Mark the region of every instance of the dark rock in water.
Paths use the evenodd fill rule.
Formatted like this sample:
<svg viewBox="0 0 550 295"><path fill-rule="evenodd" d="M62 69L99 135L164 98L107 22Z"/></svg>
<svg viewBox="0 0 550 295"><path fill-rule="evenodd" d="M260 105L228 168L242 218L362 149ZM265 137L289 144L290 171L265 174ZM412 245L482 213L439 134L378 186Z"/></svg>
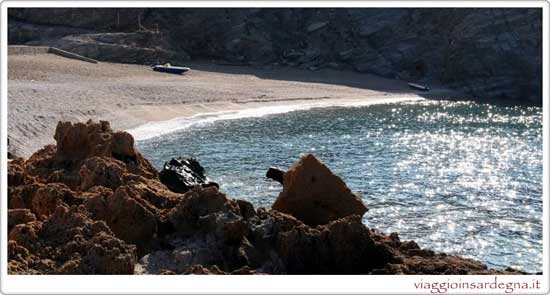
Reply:
<svg viewBox="0 0 550 295"><path fill-rule="evenodd" d="M205 169L200 164L197 160L192 158L186 159L180 157L178 158L173 158L168 162L165 163L163 169L159 174L160 181L164 184L171 190L178 193L185 193L194 186L199 185L203 187L207 187L214 186L219 188L218 184L209 180L205 173Z"/></svg>
<svg viewBox="0 0 550 295"><path fill-rule="evenodd" d="M274 180L280 183L281 184L283 184L283 180L285 172L285 171L282 170L274 167L270 167L267 172L266 175L266 177Z"/></svg>

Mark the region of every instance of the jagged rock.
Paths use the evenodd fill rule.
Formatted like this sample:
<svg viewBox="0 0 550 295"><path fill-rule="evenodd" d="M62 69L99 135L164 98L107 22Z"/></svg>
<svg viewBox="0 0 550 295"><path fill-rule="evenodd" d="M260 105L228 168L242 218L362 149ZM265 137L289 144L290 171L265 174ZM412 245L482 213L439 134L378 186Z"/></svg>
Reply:
<svg viewBox="0 0 550 295"><path fill-rule="evenodd" d="M173 158L168 162L165 163L159 175L159 179L171 190L178 193L184 193L194 186L199 185L205 187L214 186L219 188L218 184L210 181L206 175L204 169L197 160L192 158L188 159L185 159L181 158Z"/></svg>
<svg viewBox="0 0 550 295"><path fill-rule="evenodd" d="M49 173L53 172L49 169L53 169L55 164L55 158L57 151L56 145L47 145L32 154L26 162L31 164L28 171L32 174L40 174L32 169L43 170L44 173Z"/></svg>
<svg viewBox="0 0 550 295"><path fill-rule="evenodd" d="M49 185L38 188L35 192L32 198L30 206L31 210L41 219L45 216L48 216L54 212L57 206L64 202L64 203L72 205L77 204L81 202L74 194L69 188L62 184L49 184Z"/></svg>
<svg viewBox="0 0 550 295"><path fill-rule="evenodd" d="M371 238L369 229L361 223L361 218L357 216L349 216L326 225L313 228L304 225L295 227L291 230L279 235L277 242L277 251L287 267L287 271L292 274L334 274L367 273L373 269L383 267L390 262L397 262L396 255L391 249L378 244Z"/></svg>
<svg viewBox="0 0 550 295"><path fill-rule="evenodd" d="M134 174L126 173L122 175L123 183L132 189L139 197L141 199L147 202L158 209L165 211L173 208L180 202L183 197L182 194L175 193L171 191L157 179L150 179Z"/></svg>
<svg viewBox="0 0 550 295"><path fill-rule="evenodd" d="M283 186L283 190L279 195L272 207L273 209L290 214L307 224L311 226L322 224L326 224L331 221L350 215L357 215L361 216L368 210L366 206L358 195L352 192L342 180L342 179L332 173L328 167L311 154L307 154L297 163L284 174Z"/></svg>
<svg viewBox="0 0 550 295"><path fill-rule="evenodd" d="M62 163L59 163L56 158L57 149L55 145L47 145L30 156L28 160L23 163L26 173L34 178L34 180L43 183L62 183L73 189L78 188L80 181L79 174L74 170L78 167L66 166Z"/></svg>
<svg viewBox="0 0 550 295"><path fill-rule="evenodd" d="M113 189L121 184L123 174L128 173L139 175L149 179L156 178L158 173L150 163L142 157L140 153L135 150L133 138L127 132L112 132L108 122L95 123L89 120L87 123L81 123L59 122L56 131L55 138L58 145L49 145L33 154L27 161L13 161L9 172L11 181L17 184L38 181L45 183L63 183L73 190L85 190L95 185L102 185ZM27 179L20 179L21 170L28 174Z"/></svg>
<svg viewBox="0 0 550 295"><path fill-rule="evenodd" d="M159 213L157 209L141 198L140 191L130 186L121 186L114 192L107 190L100 190L94 197L89 197L84 204L87 209L91 214L92 218L96 220L104 220L117 237L129 243L134 244L138 247L138 254L141 256L146 252L157 231L157 221Z"/></svg>
<svg viewBox="0 0 550 295"><path fill-rule="evenodd" d="M105 232L101 232L97 234L89 241L89 245L81 259L80 266L82 273L87 274L133 274L135 263L135 257L134 248L125 244L122 240L117 239ZM123 251L117 250L115 249L123 249Z"/></svg>
<svg viewBox="0 0 550 295"><path fill-rule="evenodd" d="M208 266L216 265L225 271L229 271L240 268L248 264L245 247L249 245L245 237L248 231L248 225L240 214L240 208L237 202L229 199L215 187L202 188L197 186L184 195L180 203L167 214L168 221L173 225L174 232L166 236L165 242L172 246L173 251L158 251L150 253L142 258L139 266L140 272L149 273L159 273L163 268L178 273L184 273L190 267L197 264Z"/></svg>
<svg viewBox="0 0 550 295"><path fill-rule="evenodd" d="M111 217L111 221L109 223L114 231L124 240L131 241L135 243L139 243L139 241L148 241L156 231L156 216L159 214L156 208L143 200L140 195L140 191L130 186L120 186L107 201Z"/></svg>
<svg viewBox="0 0 550 295"><path fill-rule="evenodd" d="M175 248L170 251L163 251L153 252L145 256L140 262L144 264L143 268L147 270L147 273L158 273L158 269L168 269L178 273L184 273L187 268L195 264L210 266L216 265L225 271L237 269L246 265L249 263L241 246L232 242L226 244L223 235L218 232L208 233L202 232L193 236L187 237L179 236L177 233L167 238L168 244ZM218 219L220 229L225 220Z"/></svg>
<svg viewBox="0 0 550 295"><path fill-rule="evenodd" d="M302 211L291 212L294 216L275 210L255 209L249 201L231 199L214 187L195 186L185 194L172 193L158 178L148 162L133 148L133 139L126 134L109 131L105 124L88 123L80 125L61 126L59 131L62 148L47 146L34 154L28 160L16 159L8 167L8 273L13 274L171 274L195 273L200 274L417 274L519 274L514 270L494 271L478 261L438 253L421 247L413 241L401 241L396 232L388 235L372 230L362 224L360 215L353 215L348 203L361 202L326 166L309 154L284 175L282 194L310 197L297 200L305 202L290 208L307 209L323 218L328 223L311 227L318 221ZM75 152L73 140L85 145L80 147L85 153ZM337 201L342 194L348 204L342 209ZM283 198L285 205L295 205ZM298 219L309 220L308 226Z"/></svg>
<svg viewBox="0 0 550 295"><path fill-rule="evenodd" d="M120 161L113 159L107 159L99 157L92 157L84 160L79 171L80 179L80 189L84 191L93 186L103 186L108 188L115 189L122 184L122 175L125 169L124 164Z"/></svg>
<svg viewBox="0 0 550 295"><path fill-rule="evenodd" d="M84 123L59 122L55 132L56 148L56 156L59 161L80 161L87 157L100 156L112 156L111 148L112 132L109 123L102 120L99 124L92 124L92 122Z"/></svg>
<svg viewBox="0 0 550 295"><path fill-rule="evenodd" d="M28 209L8 209L8 234L17 224L22 224L33 221L36 221L36 216Z"/></svg>
<svg viewBox="0 0 550 295"><path fill-rule="evenodd" d="M283 274L287 272L285 264L277 252L274 248L277 243L277 239L282 233L287 232L298 226L304 224L292 216L273 210L269 211L263 208L259 208L257 216L249 220L250 231L247 238L254 247L253 251L247 252L251 267L255 267L258 272L278 274Z"/></svg>
<svg viewBox="0 0 550 295"><path fill-rule="evenodd" d="M16 241L12 240L8 240L8 273L13 274L36 274L39 272L29 267L29 263L32 263L32 259L31 255L27 249L19 245Z"/></svg>
<svg viewBox="0 0 550 295"><path fill-rule="evenodd" d="M41 184L43 183L36 183L28 185L17 187L12 190L8 202L8 207L15 209L19 208L22 209L27 208L40 219L42 220L54 212L57 207L61 204L77 205L82 203L83 199L79 197L68 187L61 183Z"/></svg>
<svg viewBox="0 0 550 295"><path fill-rule="evenodd" d="M134 140L132 136L128 133L123 131L113 133L113 139L111 144L112 154L113 157L122 161L126 163L129 162L135 162L137 159L137 153L134 147Z"/></svg>
<svg viewBox="0 0 550 295"><path fill-rule="evenodd" d="M250 219L251 218L256 215L256 213L252 204L252 203L249 202L244 200L236 200L236 202L238 206L240 211L240 215L246 220Z"/></svg>
<svg viewBox="0 0 550 295"><path fill-rule="evenodd" d="M151 179L157 175L153 167L134 148L133 138L126 132L113 132L107 122L95 123L90 121L86 123L60 123L56 131L58 146L50 145L33 154L27 161L20 159L12 161L9 167L10 183L8 204L10 209L25 209L39 220L50 220L52 215L59 207L84 204L88 215L95 220L105 221L111 234L124 241L137 245L138 254L143 255L151 245L156 243L158 231L157 223L162 223L160 210L172 208L178 203L181 196L169 191L158 179ZM81 255L55 272L97 272L92 264L88 269L81 269L80 259L90 259ZM24 232L33 233L28 224L23 224L16 213L25 211L12 211L10 222L10 229L14 235ZM98 247L94 259L111 255ZM54 267L43 266L50 271ZM90 261L82 260L89 266ZM28 221L33 223L29 216Z"/></svg>
<svg viewBox="0 0 550 295"><path fill-rule="evenodd" d="M133 137L124 131L113 132L108 122L102 121L95 123L90 120L86 123L59 122L54 137L57 143L56 150L56 161L71 167L80 164L84 159L93 157L114 158L125 163L127 169L131 172L150 178L154 177L158 174L151 164L142 157L140 153L135 150Z"/></svg>
<svg viewBox="0 0 550 295"><path fill-rule="evenodd" d="M238 205L235 201L228 199L226 195L218 191L217 187L210 187L206 188L194 187L192 190L185 194L181 202L167 214L169 220L179 232L185 233L191 235L202 226L200 223L204 221L206 216L219 212L224 212L236 216L240 213L240 209Z"/></svg>
<svg viewBox="0 0 550 295"><path fill-rule="evenodd" d="M135 248L114 237L109 228L102 222L95 222L87 217L87 213L83 207L73 206L69 208L65 206L59 206L51 216L43 222L32 222L16 225L9 235L9 240L12 241L10 255L10 263L17 264L10 269L22 268L17 272L31 273L37 269L39 273L50 274L72 273L91 274L132 274L135 262Z"/></svg>
<svg viewBox="0 0 550 295"><path fill-rule="evenodd" d="M24 166L24 160L21 158L8 162L8 186L13 187L34 182L34 179L25 171Z"/></svg>

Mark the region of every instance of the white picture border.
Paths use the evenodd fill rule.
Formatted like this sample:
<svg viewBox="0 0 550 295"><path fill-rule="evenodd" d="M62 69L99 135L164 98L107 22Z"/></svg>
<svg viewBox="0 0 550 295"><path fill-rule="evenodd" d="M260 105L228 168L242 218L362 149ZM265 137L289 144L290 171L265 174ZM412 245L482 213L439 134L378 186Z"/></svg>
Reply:
<svg viewBox="0 0 550 295"><path fill-rule="evenodd" d="M496 280L500 283L515 282L533 283L533 280L539 280L542 287L538 290L514 290L513 294L544 294L550 292L548 283L550 274L548 245L549 233L548 223L549 217L549 133L549 96L548 69L549 1L539 1L201 1L12 1L1 1L1 106L0 168L1 222L0 291L7 294L95 294L99 293L120 294L211 294L218 293L241 294L387 294L431 294L436 289L417 289L414 284L430 282L451 283L455 282L490 283ZM257 276L239 275L229 276L171 275L167 276L155 275L98 275L94 276L78 275L55 275L45 276L7 275L7 98L7 61L7 9L11 7L191 7L225 7L229 8L248 7L355 7L359 8L378 7L471 7L542 8L543 14L543 192L543 275L504 276L482 275L455 276L411 275L351 275L347 276L327 275L294 275L290 276L278 275ZM446 294L505 294L506 290L482 289L470 289L452 290L448 289Z"/></svg>

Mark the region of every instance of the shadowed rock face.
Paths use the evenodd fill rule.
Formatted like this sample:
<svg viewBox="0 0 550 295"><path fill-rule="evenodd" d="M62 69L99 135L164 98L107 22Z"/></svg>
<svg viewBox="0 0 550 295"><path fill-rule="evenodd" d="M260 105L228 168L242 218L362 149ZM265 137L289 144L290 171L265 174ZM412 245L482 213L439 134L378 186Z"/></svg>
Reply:
<svg viewBox="0 0 550 295"><path fill-rule="evenodd" d="M340 194L353 201L343 209L330 202L325 206L336 206L338 214L328 215L322 210L317 212L325 217L326 224L311 226L288 214L263 208L255 209L248 201L231 199L214 186L208 187L195 186L184 194L174 193L159 181L156 171L134 148L131 136L111 130L107 122L74 124L60 122L56 134L57 146L46 146L26 160L20 158L10 162L8 169L8 273L13 274L296 274L473 274L519 273L513 270L501 271L490 270L479 261L441 254L421 248L413 241L401 242L397 234L387 235L371 230L362 223L360 215L352 215L356 210L363 214L366 209L362 203L353 200L354 196L340 179L310 154L301 160L285 176L284 183L289 185L282 194L296 192L302 194L305 188L314 192L319 188L309 189L307 181L311 175L325 179L323 190ZM355 201L357 209L350 207Z"/></svg>
<svg viewBox="0 0 550 295"><path fill-rule="evenodd" d="M542 104L542 10L522 8L439 8L412 9L402 8L344 9L149 9L31 9L9 9L9 44L40 44L53 45L98 59L122 62L145 62L139 55L148 60L158 58L163 60L190 55L192 59L215 59L234 64L269 64L274 63L314 70L323 68L346 69L410 81L437 82L481 99L512 99ZM139 15L142 26L151 29L159 28L161 34L137 33Z"/></svg>
<svg viewBox="0 0 550 295"><path fill-rule="evenodd" d="M352 192L342 180L341 178L333 174L331 170L314 156L308 153L297 163L284 174L283 186L283 190L279 195L272 207L275 210L292 215L303 222L311 226L315 226L321 224L326 224L331 221L351 215L356 215L363 216L368 209L359 196Z"/></svg>

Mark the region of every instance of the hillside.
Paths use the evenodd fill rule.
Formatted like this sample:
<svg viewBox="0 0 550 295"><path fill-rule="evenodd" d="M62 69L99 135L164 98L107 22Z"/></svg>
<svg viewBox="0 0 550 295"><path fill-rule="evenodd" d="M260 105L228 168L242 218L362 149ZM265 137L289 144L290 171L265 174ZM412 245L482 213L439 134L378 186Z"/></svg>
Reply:
<svg viewBox="0 0 550 295"><path fill-rule="evenodd" d="M9 9L9 44L46 45L55 46L105 61L146 64L166 61L181 62L188 60L214 60L220 63L259 66L292 66L315 71L322 68L330 68L375 74L388 78L429 83L436 82L481 99L517 100L532 103L542 104L542 9L388 9L384 8L370 9L172 9L76 9Z"/></svg>

